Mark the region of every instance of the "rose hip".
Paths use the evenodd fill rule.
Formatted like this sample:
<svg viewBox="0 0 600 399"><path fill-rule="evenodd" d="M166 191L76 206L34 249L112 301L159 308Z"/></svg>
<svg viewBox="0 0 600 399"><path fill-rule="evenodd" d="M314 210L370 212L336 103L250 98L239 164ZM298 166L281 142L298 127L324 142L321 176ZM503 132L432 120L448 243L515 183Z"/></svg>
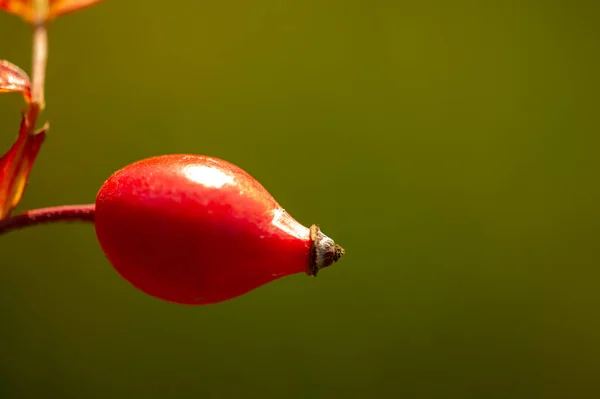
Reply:
<svg viewBox="0 0 600 399"><path fill-rule="evenodd" d="M317 226L305 227L286 212L262 185L242 169L221 159L197 155L166 155L146 159L129 165L112 175L101 188L96 198L95 229L102 249L117 272L134 286L148 294L167 301L184 304L210 304L234 298L281 277L303 272L315 276L319 270L337 261L345 251L321 232Z"/></svg>

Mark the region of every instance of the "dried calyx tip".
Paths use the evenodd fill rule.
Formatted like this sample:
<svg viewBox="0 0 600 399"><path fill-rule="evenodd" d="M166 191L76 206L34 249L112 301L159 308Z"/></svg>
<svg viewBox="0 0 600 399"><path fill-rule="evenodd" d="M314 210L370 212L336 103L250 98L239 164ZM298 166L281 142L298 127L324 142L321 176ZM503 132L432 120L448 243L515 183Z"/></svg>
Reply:
<svg viewBox="0 0 600 399"><path fill-rule="evenodd" d="M310 253L309 265L307 269L307 274L316 276L319 270L336 262L345 254L345 250L340 245L335 244L333 240L322 233L317 225L312 225L310 228L310 239L312 243Z"/></svg>
<svg viewBox="0 0 600 399"><path fill-rule="evenodd" d="M345 254L345 250L340 246L341 245L335 244L334 249L333 261L336 262Z"/></svg>

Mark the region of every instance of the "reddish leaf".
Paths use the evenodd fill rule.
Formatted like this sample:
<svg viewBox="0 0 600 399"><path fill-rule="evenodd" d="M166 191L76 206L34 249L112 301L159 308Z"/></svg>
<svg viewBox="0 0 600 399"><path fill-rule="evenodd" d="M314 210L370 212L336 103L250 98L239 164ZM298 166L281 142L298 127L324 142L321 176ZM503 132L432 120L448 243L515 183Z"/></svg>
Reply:
<svg viewBox="0 0 600 399"><path fill-rule="evenodd" d="M27 102L30 102L30 80L27 74L17 66L5 60L0 60L0 92L19 92L24 96Z"/></svg>
<svg viewBox="0 0 600 399"><path fill-rule="evenodd" d="M0 160L0 220L9 215L19 202L25 189L31 168L36 158L40 148L45 138L48 128L47 124L40 130L34 134L29 133L29 127L25 115L23 115L18 138L11 148Z"/></svg>
<svg viewBox="0 0 600 399"><path fill-rule="evenodd" d="M13 14L20 16L29 22L31 22L33 18L33 10L32 3L36 0L0 0L0 9Z"/></svg>
<svg viewBox="0 0 600 399"><path fill-rule="evenodd" d="M49 18L54 18L58 16L74 12L79 10L90 6L101 1L102 0L51 0L50 3L51 4L49 14Z"/></svg>
<svg viewBox="0 0 600 399"><path fill-rule="evenodd" d="M47 19L52 19L64 14L70 13L90 6L101 1L102 0L49 0L49 9ZM0 0L0 9L19 16L26 20L27 22L32 23L35 15L34 6L37 0Z"/></svg>

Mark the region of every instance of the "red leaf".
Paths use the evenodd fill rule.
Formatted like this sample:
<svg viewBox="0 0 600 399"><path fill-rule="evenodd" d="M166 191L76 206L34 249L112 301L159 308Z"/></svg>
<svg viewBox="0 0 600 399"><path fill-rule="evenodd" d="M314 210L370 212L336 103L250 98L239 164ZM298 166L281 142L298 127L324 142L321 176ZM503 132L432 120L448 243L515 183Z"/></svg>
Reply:
<svg viewBox="0 0 600 399"><path fill-rule="evenodd" d="M27 74L17 66L5 60L0 60L0 92L19 92L24 96L27 102L30 102L31 97L30 94L30 80Z"/></svg>
<svg viewBox="0 0 600 399"><path fill-rule="evenodd" d="M90 6L101 1L102 0L48 0L49 5L47 19L52 19L64 14L71 13ZM35 13L34 10L35 0L0 0L0 10L20 16L28 22L33 23Z"/></svg>
<svg viewBox="0 0 600 399"><path fill-rule="evenodd" d="M58 16L74 12L79 10L90 6L101 1L102 0L51 0L50 5L49 18L54 18Z"/></svg>
<svg viewBox="0 0 600 399"><path fill-rule="evenodd" d="M33 135L29 133L29 127L25 115L23 115L18 138L11 148L0 160L0 220L9 215L19 202L22 196L26 186L30 171L37 156L40 148L44 140L48 129L47 125Z"/></svg>
<svg viewBox="0 0 600 399"><path fill-rule="evenodd" d="M31 22L33 18L33 8L32 4L34 0L0 0L0 9L13 14L20 16L29 22Z"/></svg>

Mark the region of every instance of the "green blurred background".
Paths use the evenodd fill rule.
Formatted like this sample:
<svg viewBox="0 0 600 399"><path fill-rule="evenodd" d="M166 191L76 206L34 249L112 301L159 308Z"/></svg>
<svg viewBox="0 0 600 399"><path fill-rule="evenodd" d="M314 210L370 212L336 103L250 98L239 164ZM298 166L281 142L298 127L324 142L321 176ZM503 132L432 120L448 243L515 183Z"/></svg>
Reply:
<svg viewBox="0 0 600 399"><path fill-rule="evenodd" d="M225 158L253 174L293 216L307 226L315 222L348 250L342 262L313 279L300 274L276 281L235 300L208 307L184 307L161 302L132 289L105 261L90 225L52 225L16 232L0 238L0 398L320 398L389 397L424 398L591 398L600 396L600 188L600 77L600 4L596 1L426 1L344 0L110 1L58 20L51 28L46 117L53 125L19 209L93 201L100 184L115 170L141 158L168 153L199 153ZM0 16L0 56L30 70L31 32L18 18L4 14ZM16 135L22 101L18 95L0 95L0 149L6 150Z"/></svg>

